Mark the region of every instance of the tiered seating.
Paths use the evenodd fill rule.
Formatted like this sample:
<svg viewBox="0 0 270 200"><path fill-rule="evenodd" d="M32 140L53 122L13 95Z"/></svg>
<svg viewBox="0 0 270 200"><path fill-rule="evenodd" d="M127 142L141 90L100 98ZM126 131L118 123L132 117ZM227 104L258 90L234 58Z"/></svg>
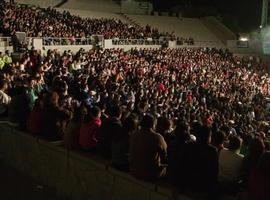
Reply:
<svg viewBox="0 0 270 200"><path fill-rule="evenodd" d="M200 19L185 18L181 18L181 19L175 17L161 16L155 16L131 15L127 15L127 16L135 21L139 24L141 25L145 25L149 24L153 27L155 27L162 31L173 32L180 37L189 38L189 37L194 38L195 41L211 41L220 42L220 40L202 23Z"/></svg>
<svg viewBox="0 0 270 200"><path fill-rule="evenodd" d="M62 6L61 6L62 8L82 10L87 10L100 11L114 13L119 13L121 9L120 10L120 6L113 1L111 0L69 0L69 1Z"/></svg>
<svg viewBox="0 0 270 200"><path fill-rule="evenodd" d="M37 5L36 6L47 8L45 7L53 7L57 5L63 1L64 0L16 0L16 3L23 4Z"/></svg>
<svg viewBox="0 0 270 200"><path fill-rule="evenodd" d="M224 25L220 22L214 17L204 17L206 18L202 18L202 20L201 20L206 27L210 30L224 43L226 43L227 40L236 40L237 38L235 34Z"/></svg>
<svg viewBox="0 0 270 200"><path fill-rule="evenodd" d="M96 11L80 10L75 9L61 8L57 8L55 9L61 12L66 11L67 11L71 13L73 15L79 16L83 18L91 18L100 19L104 18L113 19L118 19L124 22L129 23L129 21L121 15L114 13L104 12L100 11Z"/></svg>

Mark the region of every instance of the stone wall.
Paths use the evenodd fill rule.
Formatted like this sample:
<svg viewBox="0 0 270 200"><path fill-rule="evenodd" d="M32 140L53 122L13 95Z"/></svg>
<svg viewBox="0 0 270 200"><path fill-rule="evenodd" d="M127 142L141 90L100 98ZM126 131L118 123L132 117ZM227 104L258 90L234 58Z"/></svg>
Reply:
<svg viewBox="0 0 270 200"><path fill-rule="evenodd" d="M103 160L96 156L86 153L70 151L54 143L50 143L23 133L8 125L2 123L0 126L0 159L4 162L41 182L45 185L47 185L57 189L58 193L67 197L74 199L109 200L169 200L175 199L175 194L171 188L160 182L154 184L140 181L132 177L128 174L118 171L110 167L109 161Z"/></svg>

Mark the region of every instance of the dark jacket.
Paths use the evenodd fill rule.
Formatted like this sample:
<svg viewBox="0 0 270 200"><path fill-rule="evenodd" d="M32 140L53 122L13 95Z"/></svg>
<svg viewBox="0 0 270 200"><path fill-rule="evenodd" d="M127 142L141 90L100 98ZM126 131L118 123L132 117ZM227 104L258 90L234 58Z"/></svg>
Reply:
<svg viewBox="0 0 270 200"><path fill-rule="evenodd" d="M111 158L112 150L112 141L114 136L121 131L122 127L122 124L120 120L116 118L109 118L103 122L101 126L97 137L98 141L97 147L98 149L98 153L104 157L107 158Z"/></svg>
<svg viewBox="0 0 270 200"><path fill-rule="evenodd" d="M63 134L66 123L71 119L72 115L72 114L69 110L56 106L55 106L52 105L45 108L44 109L44 125L42 133L42 136L46 139L51 141L60 140L62 139Z"/></svg>
<svg viewBox="0 0 270 200"><path fill-rule="evenodd" d="M190 190L198 192L209 193L213 192L217 183L218 171L218 153L216 148L209 144L190 143L187 148L185 155L183 159L183 169L185 173L182 178L186 183L186 185Z"/></svg>

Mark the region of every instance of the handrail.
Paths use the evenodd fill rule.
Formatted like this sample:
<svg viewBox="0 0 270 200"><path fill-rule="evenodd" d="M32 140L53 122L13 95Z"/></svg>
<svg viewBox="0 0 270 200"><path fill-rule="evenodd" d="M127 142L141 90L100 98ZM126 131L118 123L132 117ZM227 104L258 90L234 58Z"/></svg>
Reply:
<svg viewBox="0 0 270 200"><path fill-rule="evenodd" d="M94 36L88 37L79 38L75 37L63 38L65 37L26 37L26 41L25 42L28 46L32 46L33 39L42 39L43 41L43 45L46 46L53 46L80 45L93 45L94 42L102 43L104 38L100 35L96 35L97 37L97 41L96 41L95 34ZM112 44L115 45L160 45L167 44L169 41L161 39L150 39L152 38L144 39L126 39L112 38ZM197 40L193 41L185 40L173 40L175 41L177 46L181 46L185 45L190 46L201 46L208 45L212 46L216 45L220 46L222 44L218 41L209 41ZM7 46L12 46L12 44L11 37L0 37L0 47Z"/></svg>
<svg viewBox="0 0 270 200"><path fill-rule="evenodd" d="M95 36L97 36L97 42L100 43L102 42L103 38L103 36L99 35L94 35L90 37L81 38L69 37L70 38L58 37L26 37L25 39L25 43L29 46L31 46L33 41L33 39L42 39L43 41L43 45L45 46L62 45L60 46L69 45L92 45L95 40ZM12 46L11 41L12 43L12 38L10 37L0 37L0 47L8 46Z"/></svg>
<svg viewBox="0 0 270 200"><path fill-rule="evenodd" d="M165 42L157 39L150 39L152 40L144 39L121 39L115 38L113 39L112 40L112 44L115 45L161 45Z"/></svg>

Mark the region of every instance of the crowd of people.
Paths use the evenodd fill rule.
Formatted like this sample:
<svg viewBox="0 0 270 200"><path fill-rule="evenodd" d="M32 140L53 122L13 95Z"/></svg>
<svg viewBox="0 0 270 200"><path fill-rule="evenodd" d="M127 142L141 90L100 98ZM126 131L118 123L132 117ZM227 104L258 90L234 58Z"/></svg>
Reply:
<svg viewBox="0 0 270 200"><path fill-rule="evenodd" d="M87 51L81 49L77 52L65 51L62 55L56 50L50 50L44 55L39 51L32 49L19 61L12 61L8 51L0 58L3 65L0 70L0 116L17 125L21 129L50 141L62 140L67 148L91 152L111 160L112 165L119 170L125 171L142 180L152 181L162 178L166 178L184 192L192 191L206 193L208 198L217 199L217 194L228 191L232 194L238 188L248 188L250 199L269 199L269 161L269 152L270 148L269 137L270 130L269 119L270 108L269 87L270 76L259 60L251 58L246 60L235 57L228 51L208 48L192 49L134 49L126 52L121 49L98 49Z"/></svg>
<svg viewBox="0 0 270 200"><path fill-rule="evenodd" d="M69 38L73 42L78 38L82 39L89 38L93 35L103 35L105 39L111 39L115 38L124 39L148 39L146 38L158 39L162 37L168 38L170 40L176 40L176 37L174 33L162 33L148 25L146 26L125 23L118 19L106 19L82 18L78 16L72 15L67 11L60 12L52 8L44 8L30 7L25 5L5 3L4 1L0 3L0 17L1 33L3 33L7 36L11 35L15 31L25 32L28 37L62 38Z"/></svg>

